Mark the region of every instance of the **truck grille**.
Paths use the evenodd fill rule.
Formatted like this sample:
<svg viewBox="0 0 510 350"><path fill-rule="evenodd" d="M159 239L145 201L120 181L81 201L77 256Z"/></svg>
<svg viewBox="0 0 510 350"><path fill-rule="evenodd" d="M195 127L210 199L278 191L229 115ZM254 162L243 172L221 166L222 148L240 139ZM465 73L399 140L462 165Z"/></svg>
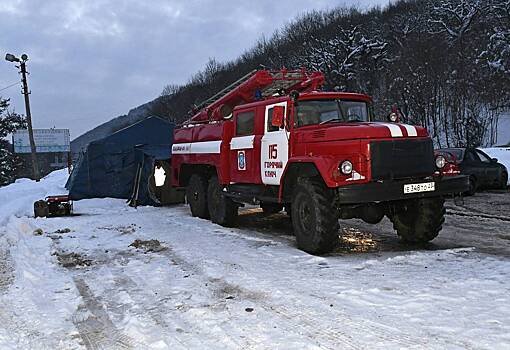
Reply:
<svg viewBox="0 0 510 350"><path fill-rule="evenodd" d="M375 141L370 143L371 155L371 167L372 177L374 180L407 178L429 176L433 174L435 170L435 165L432 141L429 138L424 140L405 140Z"/></svg>

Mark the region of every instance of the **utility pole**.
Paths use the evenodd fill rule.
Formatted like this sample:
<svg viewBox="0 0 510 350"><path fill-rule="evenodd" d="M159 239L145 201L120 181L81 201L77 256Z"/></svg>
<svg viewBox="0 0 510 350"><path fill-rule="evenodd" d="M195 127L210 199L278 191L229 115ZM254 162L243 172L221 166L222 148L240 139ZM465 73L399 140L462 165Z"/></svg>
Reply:
<svg viewBox="0 0 510 350"><path fill-rule="evenodd" d="M7 54L5 59L10 62L19 62L21 66L19 66L22 77L22 93L24 97L26 111L26 115L28 127L29 140L30 144L33 176L36 181L40 180L39 168L38 165L36 151L36 147L33 132L31 113L30 107L29 96L30 92L28 88L26 65L28 58L26 54L21 55L21 59L18 58L11 54Z"/></svg>

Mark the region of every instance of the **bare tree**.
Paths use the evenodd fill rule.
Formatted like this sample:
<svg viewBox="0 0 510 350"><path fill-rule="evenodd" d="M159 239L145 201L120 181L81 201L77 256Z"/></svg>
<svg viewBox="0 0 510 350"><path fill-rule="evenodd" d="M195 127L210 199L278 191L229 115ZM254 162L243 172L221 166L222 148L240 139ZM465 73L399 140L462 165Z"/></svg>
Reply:
<svg viewBox="0 0 510 350"><path fill-rule="evenodd" d="M377 113L383 117L391 105L397 103L407 122L427 127L437 146L475 146L493 141L499 113L510 105L510 0L399 0L383 9L378 8L363 12L356 9L339 7L328 11L314 11L297 18L269 37L263 37L250 49L231 62L219 63L213 58L183 86L168 85L155 105L160 112L179 121L187 118L189 109L251 70L260 67L271 69L286 68L295 69L304 67L322 71L326 77L328 89L339 88L343 90L364 92L373 96Z"/></svg>

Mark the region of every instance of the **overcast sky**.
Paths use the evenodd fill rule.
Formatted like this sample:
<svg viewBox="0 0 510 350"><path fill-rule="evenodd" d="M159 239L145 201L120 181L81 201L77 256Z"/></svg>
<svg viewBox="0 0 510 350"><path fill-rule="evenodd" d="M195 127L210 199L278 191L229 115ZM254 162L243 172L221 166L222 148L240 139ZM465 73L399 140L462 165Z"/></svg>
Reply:
<svg viewBox="0 0 510 350"><path fill-rule="evenodd" d="M28 63L33 121L35 128L55 127L71 129L71 139L100 124L158 96L167 83L181 84L186 82L192 74L203 67L209 57L222 61L233 59L251 47L261 35L269 36L278 28L295 17L313 9L323 9L343 5L357 5L362 8L387 4L389 0L311 0L238 0L232 1L206 0L0 0L0 90L19 79L16 67L2 59L7 52L19 55L27 53L30 59ZM11 99L12 106L20 113L25 113L20 87L16 86L0 92L0 96Z"/></svg>

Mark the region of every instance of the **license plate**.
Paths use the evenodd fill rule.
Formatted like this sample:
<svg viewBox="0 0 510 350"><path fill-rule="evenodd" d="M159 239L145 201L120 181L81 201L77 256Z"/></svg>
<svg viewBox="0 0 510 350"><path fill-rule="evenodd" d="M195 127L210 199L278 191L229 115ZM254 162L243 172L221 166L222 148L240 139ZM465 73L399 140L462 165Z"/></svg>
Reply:
<svg viewBox="0 0 510 350"><path fill-rule="evenodd" d="M404 186L404 194L427 192L435 191L435 182L428 182L426 183L406 184Z"/></svg>

